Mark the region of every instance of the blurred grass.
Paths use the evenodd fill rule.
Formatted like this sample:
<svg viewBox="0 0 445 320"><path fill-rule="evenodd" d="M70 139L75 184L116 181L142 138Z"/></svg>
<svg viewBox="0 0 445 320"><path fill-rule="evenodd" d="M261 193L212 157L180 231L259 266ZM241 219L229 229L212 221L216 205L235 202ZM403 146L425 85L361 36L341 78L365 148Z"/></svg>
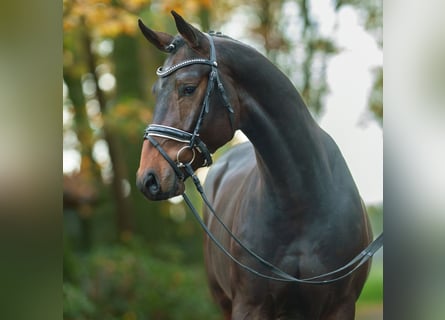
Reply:
<svg viewBox="0 0 445 320"><path fill-rule="evenodd" d="M356 320L383 320L383 265L382 261L378 255L374 260L372 266L369 276L358 301L357 304Z"/></svg>
<svg viewBox="0 0 445 320"><path fill-rule="evenodd" d="M366 304L367 303L380 303L383 299L383 265L381 261L373 261L373 263L368 279L362 292L360 298L360 303Z"/></svg>

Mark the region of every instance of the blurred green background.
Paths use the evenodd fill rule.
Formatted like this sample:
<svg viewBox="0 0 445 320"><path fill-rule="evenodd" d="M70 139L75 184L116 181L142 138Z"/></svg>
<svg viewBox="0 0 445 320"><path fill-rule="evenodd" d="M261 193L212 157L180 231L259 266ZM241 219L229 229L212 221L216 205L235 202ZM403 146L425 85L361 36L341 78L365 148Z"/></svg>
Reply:
<svg viewBox="0 0 445 320"><path fill-rule="evenodd" d="M229 21L235 9L244 6L250 11L251 27L245 30L246 36L257 39L262 51L285 72L300 75L292 79L316 118L324 110L323 99L329 91L326 81L326 62L340 51L333 38L321 36L317 29L319 17L312 16L310 8L318 1L304 0L282 1L252 0L214 1L210 0L164 1L134 0L95 0L71 1L63 0L63 82L63 149L64 153L63 206L64 234L63 279L64 319L222 319L219 311L210 298L203 266L202 245L202 233L182 202L149 202L135 189L135 174L138 167L143 131L151 119L154 102L150 89L156 78L155 69L164 62L165 56L146 42L137 30L137 17L154 29L176 34L170 10L174 9L202 30L217 29ZM358 304L357 319L382 319L383 277L382 252L375 257L370 276ZM338 0L333 2L337 11L347 5L360 13L362 24L381 48L382 44L382 3L378 1ZM380 67L375 73L374 85L367 99L372 121L382 124L383 109L382 100L383 73ZM299 7L300 26L290 39L280 12L291 2ZM376 235L382 231L383 206L373 204L368 209ZM286 63L286 56L295 55L296 49L299 56L299 64ZM187 189L199 208L199 201L190 184ZM305 43L304 47L294 48L294 42Z"/></svg>

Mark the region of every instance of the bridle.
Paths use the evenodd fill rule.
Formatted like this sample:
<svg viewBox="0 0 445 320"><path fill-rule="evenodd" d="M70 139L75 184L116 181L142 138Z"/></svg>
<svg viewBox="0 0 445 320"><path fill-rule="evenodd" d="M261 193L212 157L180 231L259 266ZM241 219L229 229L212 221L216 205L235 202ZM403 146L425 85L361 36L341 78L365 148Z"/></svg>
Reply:
<svg viewBox="0 0 445 320"><path fill-rule="evenodd" d="M182 195L197 221L209 237L220 250L235 263L245 270L261 278L277 281L319 285L333 283L349 276L369 260L383 245L383 232L362 251L346 264L335 270L316 276L302 279L292 276L264 259L243 244L224 223L216 213L206 196L200 182L191 165L195 158L195 149L205 158L202 166L211 166L212 158L207 145L199 138L199 133L204 117L209 111L209 99L214 87L215 82L229 114L229 118L232 129L234 129L234 112L227 98L224 87L219 76L214 43L211 35L207 35L210 45L210 59L190 59L167 68L158 67L156 74L160 77L167 77L179 69L196 64L210 65L211 69L206 91L199 116L192 134L173 127L155 124L149 125L144 132L144 138L149 140L171 166L180 180L184 180L190 175L204 202L212 214L234 241L258 262L274 274L273 276L262 273L242 263L229 252L211 232L186 194ZM159 137L187 144L180 149L176 156L176 161L169 156L154 137ZM192 160L187 163L180 162L180 154L186 149L192 149ZM186 176L181 169L185 169ZM175 45L170 43L170 47Z"/></svg>
<svg viewBox="0 0 445 320"><path fill-rule="evenodd" d="M209 65L211 69L209 74L207 86L199 115L194 129L192 133L187 132L173 127L162 125L152 124L147 127L144 133L144 139L148 139L172 166L180 179L184 179L184 175L180 169L186 165L180 161L180 154L185 148L180 149L176 157L176 162L166 158L166 154L153 137L160 137L188 144L188 149L192 150L193 156L189 164L191 164L195 158L195 149L203 156L204 160L202 167L209 166L213 163L211 154L205 143L200 139L199 134L204 117L209 111L209 106L210 96L214 88L216 82L218 90L224 102L224 107L228 110L230 123L232 130L234 130L234 112L227 97L225 90L218 73L218 64L216 58L216 52L212 36L206 35L210 44L210 59L206 59L198 58L186 60L177 64L167 68L159 67L156 72L159 77L164 78L170 75L180 69L188 66L198 64ZM174 49L174 44L169 45L170 50Z"/></svg>

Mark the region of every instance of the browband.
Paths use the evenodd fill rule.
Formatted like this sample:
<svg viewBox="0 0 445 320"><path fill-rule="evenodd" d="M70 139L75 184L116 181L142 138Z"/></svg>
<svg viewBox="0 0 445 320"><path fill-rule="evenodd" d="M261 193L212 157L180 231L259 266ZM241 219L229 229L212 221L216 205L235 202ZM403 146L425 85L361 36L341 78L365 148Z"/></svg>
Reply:
<svg viewBox="0 0 445 320"><path fill-rule="evenodd" d="M212 61L205 59L191 59L179 63L165 69L165 71L163 67L159 67L156 72L156 74L160 77L166 77L178 70L184 67L195 64L202 64L217 67L217 63L216 61Z"/></svg>

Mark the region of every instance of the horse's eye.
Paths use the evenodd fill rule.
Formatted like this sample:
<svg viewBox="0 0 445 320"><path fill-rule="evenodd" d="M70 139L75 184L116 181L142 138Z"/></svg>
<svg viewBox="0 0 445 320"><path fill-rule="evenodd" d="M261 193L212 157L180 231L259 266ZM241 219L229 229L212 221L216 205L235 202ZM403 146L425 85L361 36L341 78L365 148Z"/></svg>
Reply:
<svg viewBox="0 0 445 320"><path fill-rule="evenodd" d="M183 89L183 95L188 96L192 95L195 92L196 86L185 86Z"/></svg>

